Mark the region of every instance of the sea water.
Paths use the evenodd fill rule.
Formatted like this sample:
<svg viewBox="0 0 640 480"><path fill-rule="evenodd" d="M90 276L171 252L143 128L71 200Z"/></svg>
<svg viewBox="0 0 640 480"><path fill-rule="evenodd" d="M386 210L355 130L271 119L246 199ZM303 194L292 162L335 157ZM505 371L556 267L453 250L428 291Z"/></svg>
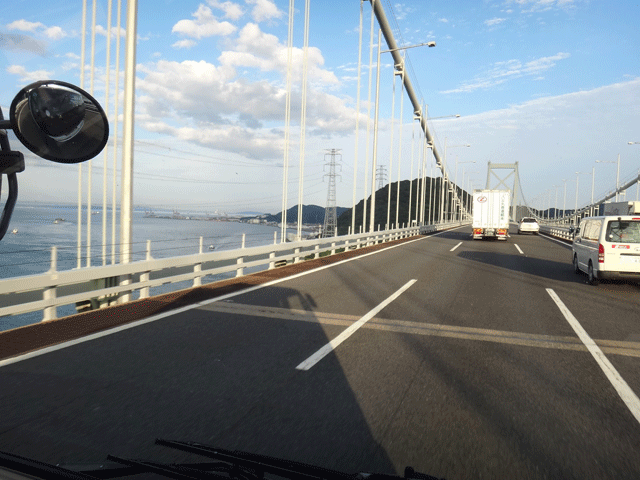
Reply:
<svg viewBox="0 0 640 480"><path fill-rule="evenodd" d="M151 240L151 254L153 258L165 258L199 253L201 236L204 252L241 248L244 233L246 247L265 245L274 243L274 231L280 242L280 227L272 225L242 223L237 221L209 221L203 213L181 213L180 219L173 218L173 212L156 211L152 217L143 210L134 210L132 218L132 261L145 260L147 252L147 240ZM76 269L78 264L77 233L77 206L51 205L28 203L19 203L15 209L6 235L0 242L0 279L42 274L51 269L51 247L57 246L57 271ZM86 206L82 210L82 240L80 258L81 268L103 266L103 254L107 266L112 263L112 210L107 210L106 249L103 250L103 215L100 207L92 209L89 215ZM42 311L0 318L0 331L34 323L42 320ZM150 289L152 295L189 287L193 282L180 282ZM57 308L59 317L76 313L74 304ZM116 211L116 263L119 263L119 212ZM230 273L221 275L204 277L203 283L210 283L234 275ZM87 215L91 218L91 247L87 247Z"/></svg>

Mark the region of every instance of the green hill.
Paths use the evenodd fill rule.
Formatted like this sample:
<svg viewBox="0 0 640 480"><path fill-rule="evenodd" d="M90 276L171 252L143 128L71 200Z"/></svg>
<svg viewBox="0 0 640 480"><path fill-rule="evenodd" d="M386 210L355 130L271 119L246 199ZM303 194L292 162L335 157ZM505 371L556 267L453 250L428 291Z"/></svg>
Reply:
<svg viewBox="0 0 640 480"><path fill-rule="evenodd" d="M389 185L391 188L390 223L395 224L396 217L397 191L397 181L376 191L375 204L375 216L374 223L376 231L379 224L381 229L384 229L387 221L387 208L389 197ZM406 180L400 181L400 199L398 217L398 222L401 226L408 222L409 214L409 190L411 190L411 219L416 220L416 215L419 178L412 181ZM426 177L426 195L425 206L428 213L432 202L436 212L439 212L440 204L440 180L436 178ZM350 208L338 216L338 235L346 235L351 225L352 209ZM361 200L355 207L355 222L357 232L362 224L364 200ZM468 193L458 187L458 195L467 202ZM367 199L367 226L369 221L371 195Z"/></svg>

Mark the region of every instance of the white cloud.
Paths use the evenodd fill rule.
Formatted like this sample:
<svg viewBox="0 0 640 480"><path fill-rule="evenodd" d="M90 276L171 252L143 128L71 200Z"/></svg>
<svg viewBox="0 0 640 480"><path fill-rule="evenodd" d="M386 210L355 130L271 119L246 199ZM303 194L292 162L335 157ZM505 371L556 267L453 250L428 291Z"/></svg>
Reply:
<svg viewBox="0 0 640 480"><path fill-rule="evenodd" d="M479 89L485 89L505 83L507 81L525 76L534 76L539 77L542 72L546 71L555 66L557 61L570 57L569 53L560 52L552 56L538 58L525 63L515 59L495 63L490 67L488 71L472 80L464 83L457 88L439 92L445 94L453 93L470 92Z"/></svg>
<svg viewBox="0 0 640 480"><path fill-rule="evenodd" d="M59 40L67 36L68 34L62 30L59 26L54 26L45 29L44 32L47 37L53 40Z"/></svg>
<svg viewBox="0 0 640 480"><path fill-rule="evenodd" d="M393 14L397 20L403 20L407 18L412 13L416 11L416 9L407 6L406 4L397 3L393 5Z"/></svg>
<svg viewBox="0 0 640 480"><path fill-rule="evenodd" d="M505 21L507 19L505 18L500 18L496 17L496 18L485 20L484 23L485 25L490 27L493 26L497 25Z"/></svg>
<svg viewBox="0 0 640 480"><path fill-rule="evenodd" d="M163 60L139 68L140 77L136 86L142 94L137 103L144 128L219 149L237 153L253 158L279 158L282 150L282 128L285 112L285 92L282 86L282 76L286 69L286 49L279 44L277 39L260 31L256 24L250 24L240 35L236 47L245 51L230 51L222 53L219 66L203 61L190 61L176 62ZM316 89L312 81L308 90L307 123L308 135L344 134L352 131L355 123L355 112L349 106L349 101ZM237 75L236 70L238 66L279 73L273 81L262 80L251 82ZM310 65L320 80L337 81L332 72L323 73L319 66L323 57L315 49L310 55ZM292 111L300 111L300 93L292 95ZM299 65L301 61L301 53L294 57Z"/></svg>
<svg viewBox="0 0 640 480"><path fill-rule="evenodd" d="M562 9L567 10L575 7L574 0L508 0L507 4L515 3L521 7L523 13L547 11L555 9Z"/></svg>
<svg viewBox="0 0 640 480"><path fill-rule="evenodd" d="M101 25L96 25L96 33L103 36L107 37L107 29L105 28ZM111 37L114 38L118 35L118 31L117 26L112 26L111 29ZM119 33L122 38L126 37L126 30L122 27L121 26Z"/></svg>
<svg viewBox="0 0 640 480"><path fill-rule="evenodd" d="M173 44L172 45L173 48L187 49L192 47L196 45L195 41L191 39L185 39L178 41Z"/></svg>
<svg viewBox="0 0 640 480"><path fill-rule="evenodd" d="M207 0L207 3L212 7L224 11L225 18L229 18L231 20L238 20L243 14L244 16L244 11L241 6L236 3L229 1L221 2L218 0Z"/></svg>
<svg viewBox="0 0 640 480"><path fill-rule="evenodd" d="M46 80L51 78L54 72L50 71L44 70L27 71L23 66L19 65L12 65L7 67L6 71L11 74L17 75L20 77L20 81L25 83L29 83L40 80Z"/></svg>
<svg viewBox="0 0 640 480"><path fill-rule="evenodd" d="M438 21L444 23L448 23L448 19L446 18L441 18L439 19L438 20Z"/></svg>
<svg viewBox="0 0 640 480"><path fill-rule="evenodd" d="M40 22L31 22L21 19L22 20L17 20L9 24L5 27L10 30L18 30L23 31L34 32L39 29L46 27Z"/></svg>
<svg viewBox="0 0 640 480"><path fill-rule="evenodd" d="M284 12L278 9L274 2L270 0L246 0L247 5L254 5L254 6L251 12L251 15L255 22L260 22L277 18L281 18L284 14Z"/></svg>
<svg viewBox="0 0 640 480"><path fill-rule="evenodd" d="M288 55L286 45L282 44L276 36L262 32L257 24L249 23L243 27L234 46L235 50L224 51L218 59L222 65L233 67L247 67L256 68L262 71L275 71L284 76L287 70L287 63ZM309 46L308 53L309 77L314 82L326 84L338 84L337 78L333 72L320 68L324 63L324 59L319 49ZM302 77L301 69L303 58L303 50L299 48L293 48L292 57L294 68L293 75L295 80Z"/></svg>
<svg viewBox="0 0 640 480"><path fill-rule="evenodd" d="M180 20L172 27L172 33L176 33L193 38L199 39L219 35L229 35L236 31L236 27L228 22L219 22L213 14L210 8L205 5L200 4L196 12L193 13L194 20Z"/></svg>
<svg viewBox="0 0 640 480"><path fill-rule="evenodd" d="M61 27L55 26L48 27L40 22L32 22L22 19L7 24L6 28L10 30L16 30L34 33L43 33L48 38L54 40L59 40L69 35L67 32L63 31Z"/></svg>

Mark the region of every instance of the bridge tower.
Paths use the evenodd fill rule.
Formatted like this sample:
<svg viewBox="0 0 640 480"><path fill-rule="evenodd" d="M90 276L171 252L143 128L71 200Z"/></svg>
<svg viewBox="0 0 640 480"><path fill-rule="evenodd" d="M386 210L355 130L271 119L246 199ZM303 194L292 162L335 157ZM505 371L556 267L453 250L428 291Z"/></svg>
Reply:
<svg viewBox="0 0 640 480"><path fill-rule="evenodd" d="M341 158L340 149L327 149L325 155L325 160L328 155L331 157L329 162L324 165L329 167L329 173L324 175L324 177L329 177L327 201L325 212L324 223L322 233L322 238L335 236L337 225L336 202L336 176L340 176L336 174L336 155Z"/></svg>
<svg viewBox="0 0 640 480"><path fill-rule="evenodd" d="M518 167L518 162L512 163L511 164L495 163L488 162L486 189L501 189L500 186L511 191L511 205L512 211L511 216L511 220L515 222L519 220L516 218L517 206L517 202L521 200L522 195ZM500 171L507 170L506 175L501 178L496 172L496 170ZM498 183L492 185L492 174L498 181ZM511 186L508 181L513 174L513 182Z"/></svg>

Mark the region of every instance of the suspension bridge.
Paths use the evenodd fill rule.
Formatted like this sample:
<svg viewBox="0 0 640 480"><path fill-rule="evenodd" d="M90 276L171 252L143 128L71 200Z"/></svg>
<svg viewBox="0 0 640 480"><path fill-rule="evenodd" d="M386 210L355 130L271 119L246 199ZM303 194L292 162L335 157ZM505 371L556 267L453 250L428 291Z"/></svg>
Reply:
<svg viewBox="0 0 640 480"><path fill-rule="evenodd" d="M418 175L400 179L401 154L378 152L378 102L367 120L373 130L365 156L357 154L361 127L357 123L351 223L341 233L334 210L328 209L324 236L304 240L300 207L293 241L287 241L289 124L285 125L281 230L259 244L249 244L244 235L236 249L208 251L202 239L189 255L155 257L150 241L140 259L132 255L136 2L127 2L122 146L113 145L109 154L121 159L122 184L119 202L112 187L112 219L107 219L108 188L105 168L101 253L91 246L92 204L83 198L82 172L91 179L91 165L78 164L77 268L58 270L58 249L53 246L47 273L0 280L0 317L38 313L38 322L0 333L0 450L53 464L100 464L108 454L167 462L167 454L152 447L154 438L174 438L344 470L400 474L406 465L441 478L638 478L640 474L640 376L640 291L634 283L606 283L595 289L572 270L569 227L598 212L607 201L637 198L640 174L627 176L586 204L578 204L578 176L574 206L567 208L566 184L528 202L517 163L488 163L486 188L510 189L513 198L509 242L472 242L470 186L458 181L447 155L447 140L441 153L407 66L406 47L398 46L381 1L360 2L361 39L365 6L371 10L371 39L378 33L377 55L390 54L403 98L408 98L418 129ZM518 220L533 215L542 226L540 235L515 235ZM330 150L328 207L335 207L336 150ZM301 140L299 205L303 205L304 144ZM69 305L83 307L77 315L60 316L58 310ZM365 157L367 174L358 181L357 160ZM182 462L193 458L175 452L168 461ZM291 101L291 68L289 64L287 109ZM117 210L120 240L115 242ZM376 173L386 166L385 178ZM355 198L362 185L364 197Z"/></svg>

